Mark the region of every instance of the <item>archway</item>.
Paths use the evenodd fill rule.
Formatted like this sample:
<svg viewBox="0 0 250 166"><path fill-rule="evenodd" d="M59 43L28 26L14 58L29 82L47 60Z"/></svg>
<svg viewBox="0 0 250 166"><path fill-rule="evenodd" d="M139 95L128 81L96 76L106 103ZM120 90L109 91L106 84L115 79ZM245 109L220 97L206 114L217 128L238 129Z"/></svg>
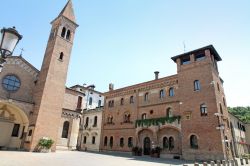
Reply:
<svg viewBox="0 0 250 166"><path fill-rule="evenodd" d="M150 155L151 145L151 141L149 137L145 137L144 139L143 146L143 151L144 155Z"/></svg>
<svg viewBox="0 0 250 166"><path fill-rule="evenodd" d="M13 104L2 102L0 102L0 133L5 133L0 135L0 149L19 149L23 148L28 128L29 122L28 118L24 111L23 111L19 108Z"/></svg>

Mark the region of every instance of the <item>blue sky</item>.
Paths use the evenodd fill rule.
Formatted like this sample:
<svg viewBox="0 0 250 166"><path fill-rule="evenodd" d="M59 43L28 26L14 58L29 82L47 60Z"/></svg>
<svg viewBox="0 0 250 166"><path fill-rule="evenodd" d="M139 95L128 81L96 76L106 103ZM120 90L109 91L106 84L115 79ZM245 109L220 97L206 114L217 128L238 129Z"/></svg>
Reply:
<svg viewBox="0 0 250 166"><path fill-rule="evenodd" d="M250 105L250 9L249 11L250 1L246 0L235 1L231 0L212 0L206 1L190 0L186 1L156 0L73 0L77 22L80 26L77 31L75 39L69 68L67 86L86 83L96 85L96 89L103 92L108 90L108 84L111 82L115 84L115 88L118 88L154 79L153 71L160 70L160 77L176 74L176 66L170 58L183 52L183 41L186 46L186 51L188 51L211 44L216 48L223 60L219 65L220 75L225 81L224 85L228 106L243 106ZM15 55L20 54L20 48L24 48L23 57L40 70L51 26L49 24L59 13L66 3L66 0L45 0L41 1L33 0L1 0L1 4L0 27L9 27L14 25L23 36L21 41L15 51Z"/></svg>

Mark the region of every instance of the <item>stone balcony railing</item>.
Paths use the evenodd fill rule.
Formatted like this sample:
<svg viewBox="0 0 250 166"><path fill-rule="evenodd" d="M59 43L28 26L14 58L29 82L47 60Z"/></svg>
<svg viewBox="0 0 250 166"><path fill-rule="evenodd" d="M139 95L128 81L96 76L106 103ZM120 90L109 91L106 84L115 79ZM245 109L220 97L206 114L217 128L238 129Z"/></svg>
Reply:
<svg viewBox="0 0 250 166"><path fill-rule="evenodd" d="M171 117L162 117L158 118L146 119L136 120L135 126L137 129L144 128L151 128L158 127L158 128L166 126L171 126L176 128L181 129L181 124L180 122L181 116L175 116Z"/></svg>

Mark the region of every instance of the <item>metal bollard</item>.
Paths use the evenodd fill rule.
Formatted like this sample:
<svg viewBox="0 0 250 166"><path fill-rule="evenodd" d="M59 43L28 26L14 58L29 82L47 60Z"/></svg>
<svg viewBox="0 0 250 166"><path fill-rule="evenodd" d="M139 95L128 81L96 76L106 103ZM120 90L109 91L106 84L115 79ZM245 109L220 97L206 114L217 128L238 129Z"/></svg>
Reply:
<svg viewBox="0 0 250 166"><path fill-rule="evenodd" d="M249 164L247 157L246 159L245 157L245 163L248 164Z"/></svg>
<svg viewBox="0 0 250 166"><path fill-rule="evenodd" d="M215 162L213 161L210 162L211 166L215 166Z"/></svg>
<svg viewBox="0 0 250 166"><path fill-rule="evenodd" d="M232 159L230 160L231 166L235 166L234 160Z"/></svg>
<svg viewBox="0 0 250 166"><path fill-rule="evenodd" d="M225 166L226 166L226 161L224 160L222 160L222 165Z"/></svg>
<svg viewBox="0 0 250 166"><path fill-rule="evenodd" d="M217 160L217 166L221 166L221 161L219 160Z"/></svg>
<svg viewBox="0 0 250 166"><path fill-rule="evenodd" d="M199 164L198 163L194 163L194 166L199 166Z"/></svg>
<svg viewBox="0 0 250 166"><path fill-rule="evenodd" d="M244 165L244 162L242 158L240 158L240 161L241 165Z"/></svg>
<svg viewBox="0 0 250 166"><path fill-rule="evenodd" d="M234 159L235 166L239 166L237 159Z"/></svg>
<svg viewBox="0 0 250 166"><path fill-rule="evenodd" d="M207 162L203 162L203 166L208 166Z"/></svg>

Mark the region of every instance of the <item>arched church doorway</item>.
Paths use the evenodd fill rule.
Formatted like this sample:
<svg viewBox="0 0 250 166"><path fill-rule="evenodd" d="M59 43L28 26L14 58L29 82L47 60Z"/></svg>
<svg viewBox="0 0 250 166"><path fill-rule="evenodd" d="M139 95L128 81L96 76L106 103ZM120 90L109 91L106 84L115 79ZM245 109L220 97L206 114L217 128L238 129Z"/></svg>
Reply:
<svg viewBox="0 0 250 166"><path fill-rule="evenodd" d="M143 147L144 155L150 155L151 145L151 141L149 137L145 137L144 140L144 141Z"/></svg>
<svg viewBox="0 0 250 166"><path fill-rule="evenodd" d="M2 102L0 102L0 149L11 149L15 150L18 149L22 149L24 144L26 135L28 128L29 123L28 118L24 111L23 111L19 108L13 104Z"/></svg>

